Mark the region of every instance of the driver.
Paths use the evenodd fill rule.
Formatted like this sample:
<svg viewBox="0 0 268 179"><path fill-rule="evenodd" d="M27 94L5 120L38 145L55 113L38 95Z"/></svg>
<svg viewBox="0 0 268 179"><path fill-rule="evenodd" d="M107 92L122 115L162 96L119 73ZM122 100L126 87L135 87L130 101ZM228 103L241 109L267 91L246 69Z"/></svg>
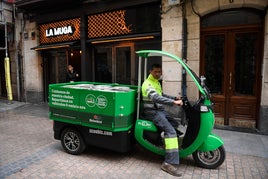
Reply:
<svg viewBox="0 0 268 179"><path fill-rule="evenodd" d="M166 154L165 155L165 159L161 166L161 169L175 176L182 176L178 169L179 163L179 153L178 140L177 136L181 133L175 128L178 128L178 122L172 118L168 114L164 109L162 104L173 105L177 105L182 106L183 102L179 98L166 95L162 93L162 88L158 80L159 80L162 74L161 65L159 64L153 64L150 70L150 73L147 79L143 82L142 87L143 107L143 111L145 116L153 120L154 124L160 128L164 133L164 141Z"/></svg>

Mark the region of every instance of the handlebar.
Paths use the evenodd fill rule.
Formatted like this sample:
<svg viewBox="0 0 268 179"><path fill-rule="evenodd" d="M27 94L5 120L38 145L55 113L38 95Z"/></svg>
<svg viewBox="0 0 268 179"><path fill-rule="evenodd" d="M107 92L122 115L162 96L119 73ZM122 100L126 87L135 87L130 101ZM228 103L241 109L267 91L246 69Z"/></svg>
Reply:
<svg viewBox="0 0 268 179"><path fill-rule="evenodd" d="M186 109L190 107L191 105L186 95L184 96L182 96L181 99L183 102L183 107L182 105L183 109Z"/></svg>

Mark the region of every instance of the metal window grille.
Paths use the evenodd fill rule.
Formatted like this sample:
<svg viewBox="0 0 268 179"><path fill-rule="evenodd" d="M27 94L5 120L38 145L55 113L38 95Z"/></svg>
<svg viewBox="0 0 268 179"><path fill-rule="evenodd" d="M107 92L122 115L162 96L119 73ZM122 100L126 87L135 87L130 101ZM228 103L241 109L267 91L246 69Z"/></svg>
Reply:
<svg viewBox="0 0 268 179"><path fill-rule="evenodd" d="M132 32L131 27L131 25L127 25L126 22L125 15L126 17L126 10L119 10L117 11L104 13L88 16L88 38L94 38L112 36L120 35L129 34Z"/></svg>

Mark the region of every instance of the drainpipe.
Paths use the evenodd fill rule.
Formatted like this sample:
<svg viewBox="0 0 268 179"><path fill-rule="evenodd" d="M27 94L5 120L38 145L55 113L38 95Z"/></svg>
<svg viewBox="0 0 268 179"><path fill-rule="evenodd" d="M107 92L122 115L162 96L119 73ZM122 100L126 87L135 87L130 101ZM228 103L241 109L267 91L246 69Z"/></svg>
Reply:
<svg viewBox="0 0 268 179"><path fill-rule="evenodd" d="M184 17L183 16L182 23L182 59L186 64L187 62L187 19ZM186 71L183 67L182 72L182 96L186 96L187 94L187 84L186 79L187 73L186 75Z"/></svg>
<svg viewBox="0 0 268 179"><path fill-rule="evenodd" d="M16 74L17 90L17 97L18 101L22 101L21 98L21 91L22 93L21 84L21 69L20 71L21 65L21 57L18 52L18 49L16 49L16 51L18 54L17 58L15 57L16 70ZM13 8L12 6L13 10L12 21L14 25L13 28L13 44L15 41L16 35L16 31L15 27L17 26L16 23L16 10L15 3L13 3Z"/></svg>
<svg viewBox="0 0 268 179"><path fill-rule="evenodd" d="M186 5L185 1L182 5L182 59L186 64L187 62L187 27L186 10ZM186 82L187 75L186 71L183 67L182 70L182 88L181 86L182 93L182 97L187 96L187 80ZM182 117L181 124L184 125L186 124L186 118L185 113L182 113L181 119Z"/></svg>

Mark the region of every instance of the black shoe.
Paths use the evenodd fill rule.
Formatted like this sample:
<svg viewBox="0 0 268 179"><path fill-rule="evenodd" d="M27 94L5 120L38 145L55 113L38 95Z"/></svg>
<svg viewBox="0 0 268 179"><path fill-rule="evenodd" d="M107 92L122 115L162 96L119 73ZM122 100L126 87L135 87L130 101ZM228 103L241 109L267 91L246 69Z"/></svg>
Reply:
<svg viewBox="0 0 268 179"><path fill-rule="evenodd" d="M179 169L173 165L165 162L163 162L162 166L161 164L161 168L164 172L165 171L170 174L174 176L181 177L182 175L179 171Z"/></svg>

